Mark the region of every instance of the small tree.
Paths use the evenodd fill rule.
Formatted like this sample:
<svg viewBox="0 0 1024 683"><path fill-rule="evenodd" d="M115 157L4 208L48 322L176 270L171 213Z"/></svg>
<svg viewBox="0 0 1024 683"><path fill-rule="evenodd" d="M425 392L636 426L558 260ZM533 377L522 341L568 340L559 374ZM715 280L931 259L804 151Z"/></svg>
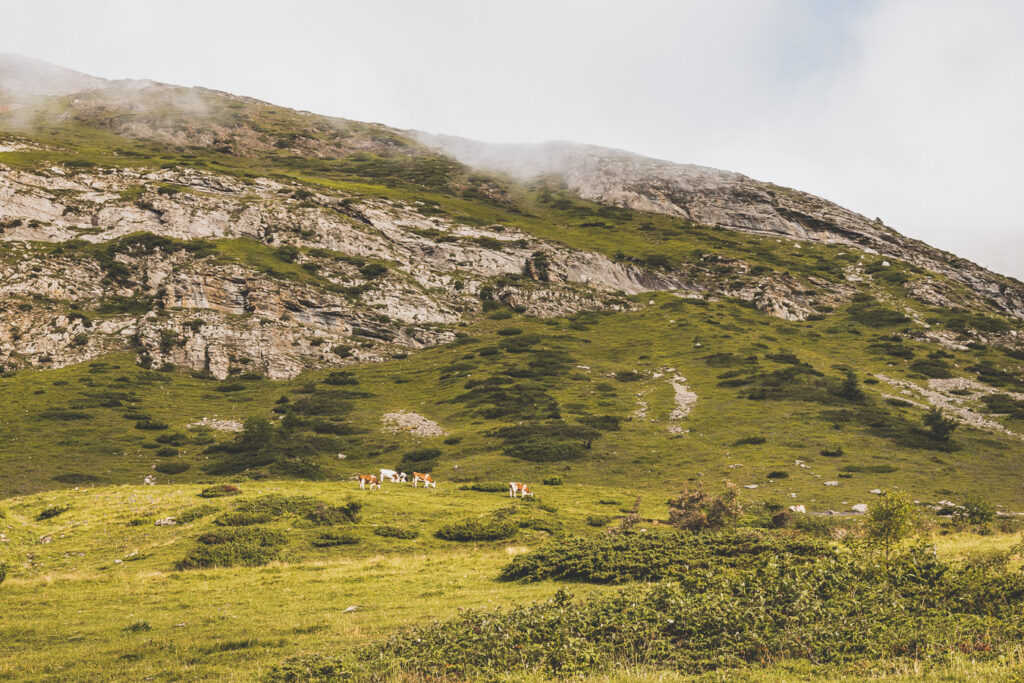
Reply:
<svg viewBox="0 0 1024 683"><path fill-rule="evenodd" d="M867 521L869 539L882 547L888 560L892 548L910 533L917 524L917 511L912 501L904 493L893 491L887 491L869 507Z"/></svg>
<svg viewBox="0 0 1024 683"><path fill-rule="evenodd" d="M697 489L692 493L686 489L678 496L668 501L670 523L678 528L696 532L723 528L732 524L742 513L743 509L739 501L738 487L726 480L725 491L719 496L713 496L705 492L702 484L698 483Z"/></svg>
<svg viewBox="0 0 1024 683"><path fill-rule="evenodd" d="M940 441L948 441L958 424L955 420L946 417L938 407L933 407L923 418L925 427L932 437Z"/></svg>
<svg viewBox="0 0 1024 683"><path fill-rule="evenodd" d="M969 495L959 507L955 508L952 516L954 524L960 526L977 525L986 524L994 520L996 516L996 508L992 503L980 496L976 495Z"/></svg>
<svg viewBox="0 0 1024 683"><path fill-rule="evenodd" d="M864 394L859 385L858 379L856 375L852 370L848 370L844 380L840 386L838 394L841 397L851 401L859 401L864 398Z"/></svg>

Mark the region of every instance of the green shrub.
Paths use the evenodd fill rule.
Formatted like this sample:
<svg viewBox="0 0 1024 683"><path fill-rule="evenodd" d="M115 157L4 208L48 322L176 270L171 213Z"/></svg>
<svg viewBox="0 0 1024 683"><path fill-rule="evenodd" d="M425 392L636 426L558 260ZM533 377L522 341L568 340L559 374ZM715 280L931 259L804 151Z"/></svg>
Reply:
<svg viewBox="0 0 1024 683"><path fill-rule="evenodd" d="M353 501L341 506L328 505L315 498L304 496L286 496L278 494L271 494L246 501L241 501L230 511L223 514L215 520L215 524L223 526L249 526L268 522L288 514L303 518L314 525L323 526L356 522L363 503Z"/></svg>
<svg viewBox="0 0 1024 683"><path fill-rule="evenodd" d="M157 420L146 419L136 422L135 428L142 430L148 430L155 431L168 429L169 425L168 424Z"/></svg>
<svg viewBox="0 0 1024 683"><path fill-rule="evenodd" d="M187 509L175 517L176 522L180 524L186 524L214 513L218 511L218 507L210 504L204 504Z"/></svg>
<svg viewBox="0 0 1024 683"><path fill-rule="evenodd" d="M350 545L358 543L360 539L353 533L349 531L341 531L333 530L320 533L312 542L313 547L332 547L344 545Z"/></svg>
<svg viewBox="0 0 1024 683"><path fill-rule="evenodd" d="M93 484L101 481L100 477L94 475L76 472L58 475L53 477L53 481L66 484L75 485Z"/></svg>
<svg viewBox="0 0 1024 683"><path fill-rule="evenodd" d="M599 583L624 583L632 581L680 580L694 578L703 571L752 566L761 560L786 553L796 561L813 562L832 556L831 548L822 542L794 537L777 537L761 531L747 529L696 534L681 531L645 532L630 531L616 535L591 538L576 537L551 541L537 549L515 557L502 569L499 579L504 580L538 581L548 579Z"/></svg>
<svg viewBox="0 0 1024 683"><path fill-rule="evenodd" d="M605 527L612 519L610 516L604 515L590 514L585 517L586 524L593 527Z"/></svg>
<svg viewBox="0 0 1024 683"><path fill-rule="evenodd" d="M238 495L242 493L242 490L238 487L231 484L221 484L204 488L198 495L204 498L212 498Z"/></svg>
<svg viewBox="0 0 1024 683"><path fill-rule="evenodd" d="M37 521L47 520L62 514L70 510L70 505L58 505L50 504L36 516Z"/></svg>
<svg viewBox="0 0 1024 683"><path fill-rule="evenodd" d="M768 473L767 476L768 479L780 479L790 477L789 472L776 470Z"/></svg>
<svg viewBox="0 0 1024 683"><path fill-rule="evenodd" d="M542 482L544 485L551 486L559 486L563 485L563 480L561 476L552 476L552 477L543 478Z"/></svg>
<svg viewBox="0 0 1024 683"><path fill-rule="evenodd" d="M402 527L391 525L381 525L374 528L374 534L379 536L403 539L407 540L416 538L419 534L418 530L406 527Z"/></svg>
<svg viewBox="0 0 1024 683"><path fill-rule="evenodd" d="M0 585L2 585L6 578L8 573L8 565L5 561L0 561Z"/></svg>
<svg viewBox="0 0 1024 683"><path fill-rule="evenodd" d="M468 490L484 492L509 492L509 484L500 482L474 482L467 484L463 484L458 487L461 490Z"/></svg>
<svg viewBox="0 0 1024 683"><path fill-rule="evenodd" d="M989 500L977 495L970 495L958 506L953 509L952 516L954 524L961 526L986 524L994 520L996 516L996 508Z"/></svg>
<svg viewBox="0 0 1024 683"><path fill-rule="evenodd" d="M504 540L512 537L518 533L519 527L512 519L492 517L483 519L468 518L447 524L438 529L435 535L444 540L465 542L474 541L487 541Z"/></svg>
<svg viewBox="0 0 1024 683"><path fill-rule="evenodd" d="M896 472L899 468L893 465L881 464L876 465L847 465L840 468L840 471L844 472L861 473L882 474Z"/></svg>
<svg viewBox="0 0 1024 683"><path fill-rule="evenodd" d="M733 442L733 446L752 445L759 445L764 443L767 441L766 437L760 436L749 436L737 440Z"/></svg>
<svg viewBox="0 0 1024 683"><path fill-rule="evenodd" d="M182 461L160 462L155 467L155 471L164 474L173 475L182 473L190 469L190 464Z"/></svg>
<svg viewBox="0 0 1024 683"><path fill-rule="evenodd" d="M260 528L242 528L204 534L197 539L197 543L185 558L176 563L175 568L179 570L240 566L258 566L279 559L286 540L284 534Z"/></svg>
<svg viewBox="0 0 1024 683"><path fill-rule="evenodd" d="M840 457L844 455L844 450L840 447L836 447L834 448L826 448L819 450L820 454L824 457Z"/></svg>
<svg viewBox="0 0 1024 683"><path fill-rule="evenodd" d="M158 457L175 457L180 453L177 449L169 447L162 447L155 451L155 455Z"/></svg>
<svg viewBox="0 0 1024 683"><path fill-rule="evenodd" d="M705 492L700 484L694 492L685 489L680 495L668 501L670 525L690 531L699 531L720 529L734 524L742 513L743 509L739 502L738 489L730 482L725 482L725 490L720 496L714 496Z"/></svg>

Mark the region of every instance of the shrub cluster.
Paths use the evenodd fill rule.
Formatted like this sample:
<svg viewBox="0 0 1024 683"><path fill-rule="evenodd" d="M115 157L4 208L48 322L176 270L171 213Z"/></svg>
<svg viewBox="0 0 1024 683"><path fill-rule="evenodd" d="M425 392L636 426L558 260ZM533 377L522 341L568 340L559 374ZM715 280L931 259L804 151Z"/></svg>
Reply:
<svg viewBox="0 0 1024 683"><path fill-rule="evenodd" d="M784 553L795 561L811 561L832 556L829 547L819 541L788 536L780 537L759 530L746 529L734 531L710 532L699 534L673 531L655 532L627 532L612 536L560 539L518 556L502 569L501 580L537 581L547 579L582 581L596 583L622 583L635 580L681 580L687 577L698 577L698 581L706 580L708 570L749 566L765 558Z"/></svg>
<svg viewBox="0 0 1024 683"><path fill-rule="evenodd" d="M47 520L62 514L70 510L70 505L56 505L50 504L38 514L36 518L39 521Z"/></svg>
<svg viewBox="0 0 1024 683"><path fill-rule="evenodd" d="M347 531L339 531L333 530L319 534L312 542L313 547L334 547L344 545L350 545L358 543L359 539L354 533Z"/></svg>
<svg viewBox="0 0 1024 683"><path fill-rule="evenodd" d="M237 486L229 484L222 484L220 485L211 486L202 490L198 495L204 498L212 498L238 495L242 493L242 490Z"/></svg>
<svg viewBox="0 0 1024 683"><path fill-rule="evenodd" d="M441 527L435 535L443 540L467 542L472 541L487 541L504 540L512 537L518 533L519 525L513 520L497 516L480 519L468 518L452 522Z"/></svg>
<svg viewBox="0 0 1024 683"><path fill-rule="evenodd" d="M408 540L416 538L419 534L418 530L411 528L392 525L382 525L374 528L374 534L379 536L403 539Z"/></svg>
<svg viewBox="0 0 1024 683"><path fill-rule="evenodd" d="M551 600L509 610L467 612L455 618L403 632L382 643L354 652L349 666L356 668L380 661L383 652L395 662L414 662L416 676L434 679L484 679L508 671L562 678L590 675L616 667L670 669L687 674L796 660L839 665L883 659L913 662L940 660L956 650L979 660L997 658L1009 652L1024 634L1024 574L1009 570L1006 560L960 565L941 563L930 549L916 547L884 564L868 556L828 551L816 543L814 551L784 545L748 558L742 566L729 567L730 554L712 560L711 571L689 571L685 583L664 583L645 588L630 587L615 595L575 599L562 590Z"/></svg>
<svg viewBox="0 0 1024 683"><path fill-rule="evenodd" d="M177 570L240 566L258 566L280 558L282 549L286 542L284 534L261 528L241 528L205 534L198 538L197 543L189 553L175 565Z"/></svg>

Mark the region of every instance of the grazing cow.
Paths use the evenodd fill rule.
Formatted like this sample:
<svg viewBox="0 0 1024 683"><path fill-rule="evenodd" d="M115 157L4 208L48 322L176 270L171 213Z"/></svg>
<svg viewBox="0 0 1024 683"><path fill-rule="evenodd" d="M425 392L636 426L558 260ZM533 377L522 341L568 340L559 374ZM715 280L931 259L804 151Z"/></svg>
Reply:
<svg viewBox="0 0 1024 683"><path fill-rule="evenodd" d="M406 483L407 479L406 473L402 472L400 473L394 470L388 469L380 469L380 481L382 482L386 480L395 483Z"/></svg>
<svg viewBox="0 0 1024 683"><path fill-rule="evenodd" d="M436 483L429 473L423 473L413 472L413 481L414 487L417 487L418 482L422 481L426 487L432 487L436 489Z"/></svg>
<svg viewBox="0 0 1024 683"><path fill-rule="evenodd" d="M522 498L529 496L533 497L535 495L530 488L525 483L511 482L510 485L510 497L515 498L518 492Z"/></svg>
<svg viewBox="0 0 1024 683"><path fill-rule="evenodd" d="M368 484L371 490L375 487L380 489L380 482L375 475L371 475L361 474L357 476L361 490L365 490L366 485Z"/></svg>

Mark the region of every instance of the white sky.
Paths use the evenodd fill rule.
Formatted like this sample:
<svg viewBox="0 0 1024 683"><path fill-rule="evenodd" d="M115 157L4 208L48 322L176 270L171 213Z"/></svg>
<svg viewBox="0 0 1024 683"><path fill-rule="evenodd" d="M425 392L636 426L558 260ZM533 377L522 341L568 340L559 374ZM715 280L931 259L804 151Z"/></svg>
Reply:
<svg viewBox="0 0 1024 683"><path fill-rule="evenodd" d="M723 168L819 194L925 241L1024 280L1024 2L1017 0L513 0L415 0L167 1L0 0L0 52L15 52L107 78L141 78L220 89L320 113L499 142L533 142L566 139L621 148L656 157Z"/></svg>

